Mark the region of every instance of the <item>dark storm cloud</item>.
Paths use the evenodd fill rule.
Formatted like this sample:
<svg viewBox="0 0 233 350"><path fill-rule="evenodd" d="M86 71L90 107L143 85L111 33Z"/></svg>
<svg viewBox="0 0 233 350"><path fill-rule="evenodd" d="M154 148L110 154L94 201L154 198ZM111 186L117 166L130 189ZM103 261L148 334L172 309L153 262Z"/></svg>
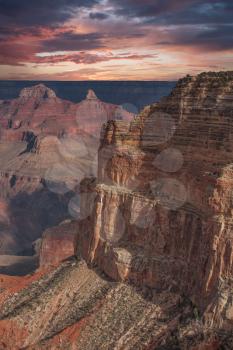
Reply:
<svg viewBox="0 0 233 350"><path fill-rule="evenodd" d="M96 20L104 20L108 18L109 16L108 14L99 12L91 12L89 15L90 18Z"/></svg>
<svg viewBox="0 0 233 350"><path fill-rule="evenodd" d="M108 0L115 8L115 12L117 15L133 17L146 17L157 16L167 13L165 12L173 11L180 8L184 7L184 1L168 0L146 0L142 1L138 0ZM195 1L191 0L188 3L192 3Z"/></svg>
<svg viewBox="0 0 233 350"><path fill-rule="evenodd" d="M76 51L81 50L92 49L103 48L104 46L103 42L102 41L102 35L99 33L89 33L83 34L75 33L71 31L67 32L61 33L58 34L54 37L50 39L46 40L43 41L42 46L44 51Z"/></svg>
<svg viewBox="0 0 233 350"><path fill-rule="evenodd" d="M25 26L50 25L62 23L71 18L75 10L81 7L85 7L90 8L99 2L99 0L0 0L0 17L1 25L8 25L15 24L19 26Z"/></svg>
<svg viewBox="0 0 233 350"><path fill-rule="evenodd" d="M58 51L69 51L90 50L104 48L107 46L107 42L116 39L122 38L122 33L101 33L97 32L89 33L75 33L71 31L67 31L62 33L59 33L51 39L45 40L41 43L43 51L51 51L49 52ZM127 33L123 36L128 39L144 37L144 34L135 32L136 33Z"/></svg>
<svg viewBox="0 0 233 350"><path fill-rule="evenodd" d="M232 40L233 25L228 24L226 25L211 26L206 28L192 27L181 28L180 27L170 30L168 34L169 38L169 41L160 41L156 43L163 46L171 46L178 45L183 46L198 47L203 48L207 51L215 50L218 51L230 49L233 49L233 38Z"/></svg>
<svg viewBox="0 0 233 350"><path fill-rule="evenodd" d="M0 43L1 41L5 41L5 42L11 39L11 38L16 39L25 35L26 37L30 32L30 35L34 36L39 38L41 34L41 29L36 27L12 27L14 26L8 27L4 27L0 25Z"/></svg>
<svg viewBox="0 0 233 350"><path fill-rule="evenodd" d="M233 49L233 39L232 35L233 31L233 25L218 25L220 26L209 28L207 29L202 31L191 39L189 35L189 37L183 40L181 40L181 43L186 44L193 45L198 44L196 45L202 46L201 45L207 49L214 49L218 50Z"/></svg>
<svg viewBox="0 0 233 350"><path fill-rule="evenodd" d="M147 0L143 1L137 0L109 0L114 7L116 15L130 18L138 18L141 26L148 25L155 29L164 26L167 30L169 39L162 40L159 44L166 45L177 45L206 47L207 50L221 50L233 48L232 24L233 24L233 0L209 0L205 1L201 0Z"/></svg>
<svg viewBox="0 0 233 350"><path fill-rule="evenodd" d="M189 5L173 11L169 11L166 13L160 16L155 15L145 20L148 23L160 24L169 25L174 25L191 24L195 25L206 24L204 25L212 24L216 25L221 24L228 24L232 23L233 10L233 6L230 2L226 1L221 2L213 0L212 2L195 1Z"/></svg>
<svg viewBox="0 0 233 350"><path fill-rule="evenodd" d="M158 24L168 24L166 25L189 23L195 24L206 23L232 23L232 17L233 5L232 0L225 0L221 1L217 0L206 1L200 0L146 0L142 1L138 0L108 0L115 8L115 14L128 17L136 17L140 18L144 21L150 20Z"/></svg>

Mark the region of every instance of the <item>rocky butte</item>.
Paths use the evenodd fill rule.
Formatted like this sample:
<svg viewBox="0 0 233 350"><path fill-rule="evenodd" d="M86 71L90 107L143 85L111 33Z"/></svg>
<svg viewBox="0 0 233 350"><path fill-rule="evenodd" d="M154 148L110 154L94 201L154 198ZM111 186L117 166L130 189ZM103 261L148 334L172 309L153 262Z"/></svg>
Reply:
<svg viewBox="0 0 233 350"><path fill-rule="evenodd" d="M103 102L99 100L93 91L89 89L86 99L77 104L57 97L55 92L43 84L39 84L34 86L22 89L18 98L11 100L0 101L0 125L1 127L0 140L11 140L20 141L24 140L28 132L35 134L36 136L40 134L62 136L60 135L76 133L78 129L85 129L85 131L98 134L102 123L112 119L124 119L128 120L132 119L132 114L128 112L119 106Z"/></svg>
<svg viewBox="0 0 233 350"><path fill-rule="evenodd" d="M188 76L180 80L170 95L154 105L148 107L131 122L119 121L108 121L102 131L98 159L98 178L86 178L81 185L80 219L71 230L76 236L75 250L77 257L66 260L55 269L45 274L13 295L7 295L7 282L3 280L3 292L6 296L0 310L0 348L5 349L83 349L87 350L112 349L118 350L137 349L154 350L183 349L188 350L233 349L233 297L232 293L233 279L232 225L233 155L233 72L209 73L192 77Z"/></svg>

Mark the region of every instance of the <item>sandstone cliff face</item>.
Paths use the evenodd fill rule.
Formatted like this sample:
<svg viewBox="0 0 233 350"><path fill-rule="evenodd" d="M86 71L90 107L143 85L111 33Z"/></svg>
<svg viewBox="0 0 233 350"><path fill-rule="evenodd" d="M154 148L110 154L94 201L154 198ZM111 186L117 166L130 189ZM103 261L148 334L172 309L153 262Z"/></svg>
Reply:
<svg viewBox="0 0 233 350"><path fill-rule="evenodd" d="M103 271L116 280L132 281L137 284L162 289L170 287L176 288L190 297L206 320L207 324L231 329L233 323L232 294L233 260L232 221L233 205L232 200L233 178L233 72L226 73L206 73L193 77L187 77L180 81L169 97L143 111L139 117L130 124L119 122L109 122L102 134L102 142L99 152L99 172L97 185L85 191L95 192L95 206L91 216L81 223L80 235L77 241L77 248L87 261L97 264Z"/></svg>

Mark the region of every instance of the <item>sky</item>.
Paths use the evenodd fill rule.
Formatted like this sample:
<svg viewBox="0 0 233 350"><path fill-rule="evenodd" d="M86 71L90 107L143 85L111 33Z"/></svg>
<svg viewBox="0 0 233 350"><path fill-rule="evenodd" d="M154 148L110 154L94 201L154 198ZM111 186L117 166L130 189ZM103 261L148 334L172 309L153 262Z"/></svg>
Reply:
<svg viewBox="0 0 233 350"><path fill-rule="evenodd" d="M227 0L116 0L0 0L0 79L29 80L175 80L187 74L194 75L202 71L233 70L233 0Z"/></svg>

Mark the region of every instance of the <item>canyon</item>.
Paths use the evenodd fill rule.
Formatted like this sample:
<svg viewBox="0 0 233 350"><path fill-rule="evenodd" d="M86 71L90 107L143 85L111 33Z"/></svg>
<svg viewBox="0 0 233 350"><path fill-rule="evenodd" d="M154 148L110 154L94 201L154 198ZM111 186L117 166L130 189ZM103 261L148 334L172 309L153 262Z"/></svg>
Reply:
<svg viewBox="0 0 233 350"><path fill-rule="evenodd" d="M97 160L96 154L79 159L84 176L79 176L80 167L71 166L77 182L65 182L65 187L78 191L78 197L69 198L70 193L64 190L64 177L54 193L61 199L61 205L68 203L73 216L72 220L63 218L46 229L37 248L41 267L30 276L18 277L22 282L14 289L16 277L0 276L0 349L63 349L168 350L172 349L197 350L232 349L233 345L233 250L232 222L233 208L233 72L208 72L193 77L187 76L179 81L168 97L143 109L140 114L131 119L115 120L105 119L101 132ZM37 140L30 149L30 153L40 154L45 148L50 151L59 146L49 134L49 147ZM61 159L68 157L72 163L77 143L63 143ZM0 217L7 222L7 206L2 202ZM4 175L4 188L7 192L8 177ZM99 167L95 173L91 167L92 162ZM33 125L33 134L42 126ZM96 148L88 134L88 142L93 145L90 149ZM26 119L22 119L19 129L24 127ZM91 91L86 100L95 98ZM8 139L3 131L3 138ZM50 188L54 190L54 182Z"/></svg>
<svg viewBox="0 0 233 350"><path fill-rule="evenodd" d="M58 98L54 92L43 84L39 84L34 86L22 89L17 99L0 101L0 237L1 241L0 254L17 255L33 254L34 250L33 245L36 240L40 238L45 229L57 225L71 216L66 208L74 194L78 195L77 185L83 177L96 173L96 158L99 142L99 135L102 123L115 118L128 120L132 119L133 115L119 106L100 101L92 90L88 91L86 99L79 103L75 103Z"/></svg>

